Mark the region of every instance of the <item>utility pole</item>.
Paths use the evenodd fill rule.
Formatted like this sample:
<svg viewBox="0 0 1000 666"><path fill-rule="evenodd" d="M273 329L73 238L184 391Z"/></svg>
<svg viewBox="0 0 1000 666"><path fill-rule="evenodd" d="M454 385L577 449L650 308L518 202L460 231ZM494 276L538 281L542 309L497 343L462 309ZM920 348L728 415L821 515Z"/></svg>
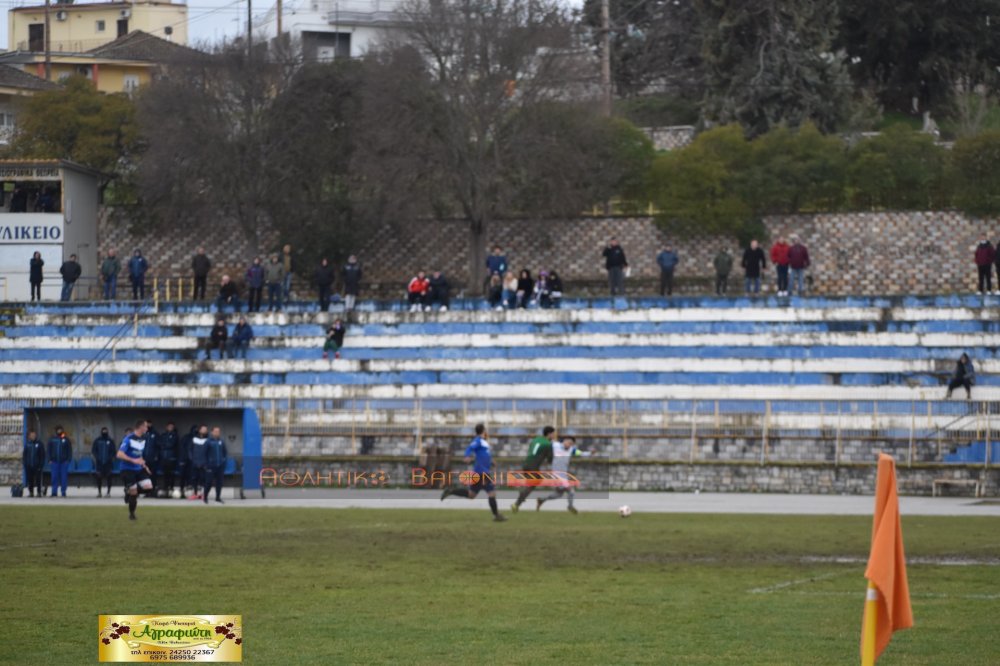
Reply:
<svg viewBox="0 0 1000 666"><path fill-rule="evenodd" d="M281 38L283 30L282 29L282 23L283 5L282 0L276 0L276 7L277 37L280 43Z"/></svg>
<svg viewBox="0 0 1000 666"><path fill-rule="evenodd" d="M247 0L247 41L248 59L252 57L252 0Z"/></svg>
<svg viewBox="0 0 1000 666"><path fill-rule="evenodd" d="M601 0L601 29L602 33L601 66L602 110L603 114L610 117L612 113L611 55L611 46L610 13L609 0Z"/></svg>
<svg viewBox="0 0 1000 666"><path fill-rule="evenodd" d="M46 80L51 82L51 60L50 27L50 0L45 0L44 23L44 71Z"/></svg>

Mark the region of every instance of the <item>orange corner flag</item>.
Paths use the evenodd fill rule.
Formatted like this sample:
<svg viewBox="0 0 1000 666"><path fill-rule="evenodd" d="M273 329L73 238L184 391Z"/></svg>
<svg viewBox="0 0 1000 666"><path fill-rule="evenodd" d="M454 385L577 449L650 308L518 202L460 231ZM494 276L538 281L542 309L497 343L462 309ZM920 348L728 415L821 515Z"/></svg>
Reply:
<svg viewBox="0 0 1000 666"><path fill-rule="evenodd" d="M914 626L909 593L898 500L894 458L885 454L879 454L871 549L865 576L869 582L862 629L861 653L863 666L873 665L890 641L894 631Z"/></svg>

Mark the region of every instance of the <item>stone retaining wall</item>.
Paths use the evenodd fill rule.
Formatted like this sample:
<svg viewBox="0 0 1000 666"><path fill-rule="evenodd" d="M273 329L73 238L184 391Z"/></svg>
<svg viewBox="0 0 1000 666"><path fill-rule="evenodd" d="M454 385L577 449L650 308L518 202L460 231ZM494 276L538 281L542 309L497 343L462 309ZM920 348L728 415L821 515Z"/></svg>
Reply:
<svg viewBox="0 0 1000 666"><path fill-rule="evenodd" d="M855 294L929 294L968 291L976 288L972 252L981 232L996 240L1000 227L997 220L981 220L951 211L939 212L863 212L769 217L763 221L770 237L799 233L810 250L815 293L830 295ZM651 294L659 274L654 257L666 241L676 245L681 259L676 275L686 293L712 290L712 259L721 247L729 248L737 263L730 281L732 293L741 290L740 248L734 239L681 230L664 232L650 217L586 217L568 220L519 219L493 222L487 242L503 246L512 268L559 270L570 292L601 293L605 277L600 251L610 236L618 236L632 266L632 287ZM467 284L467 234L464 222L453 220L433 224L410 222L370 230L367 243L355 250L364 265L369 293L394 294L418 270L442 270L457 285ZM180 222L175 229L133 232L122 214L105 210L101 217L99 230L101 250L115 245L124 260L134 247L142 247L156 276L189 276L191 255L199 244L204 245L216 266L211 281L216 284L223 271L242 277L252 252L239 233L223 224L201 225ZM276 249L281 241L273 234L265 234L265 251ZM765 281L766 290L773 291L771 278ZM313 272L303 267L303 278Z"/></svg>

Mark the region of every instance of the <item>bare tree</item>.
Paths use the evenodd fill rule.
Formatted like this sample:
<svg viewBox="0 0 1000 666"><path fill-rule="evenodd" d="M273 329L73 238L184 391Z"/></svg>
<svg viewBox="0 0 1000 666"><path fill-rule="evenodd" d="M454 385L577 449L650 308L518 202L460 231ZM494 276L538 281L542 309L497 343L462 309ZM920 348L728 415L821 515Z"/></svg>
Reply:
<svg viewBox="0 0 1000 666"><path fill-rule="evenodd" d="M597 67L587 49L578 43L570 17L559 4L550 0L409 0L400 12L401 28L371 60L365 116L370 123L371 140L357 156L356 169L371 176L365 181L379 184L383 195L421 202L426 213L457 214L469 223L469 278L474 284L482 274L491 220L529 210L535 214L573 214L608 195L620 173L603 154L614 156L611 143L615 134L608 121L597 117L589 86Z"/></svg>

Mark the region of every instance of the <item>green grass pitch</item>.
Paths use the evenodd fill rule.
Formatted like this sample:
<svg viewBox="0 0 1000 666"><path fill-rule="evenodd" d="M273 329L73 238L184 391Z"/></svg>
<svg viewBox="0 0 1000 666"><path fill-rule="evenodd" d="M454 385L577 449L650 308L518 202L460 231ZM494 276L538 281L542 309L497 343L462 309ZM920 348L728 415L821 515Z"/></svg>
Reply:
<svg viewBox="0 0 1000 666"><path fill-rule="evenodd" d="M483 501L473 510L260 509L140 506L138 522L130 523L120 502L111 507L4 507L0 512L2 599L0 606L0 664L88 664L96 662L98 613L228 613L243 614L246 664L742 664L856 664L865 584L863 577L871 520L857 517L636 514L625 520L613 514L521 513L502 525L491 522ZM916 628L897 634L878 664L997 664L1000 660L1000 519L903 517Z"/></svg>

